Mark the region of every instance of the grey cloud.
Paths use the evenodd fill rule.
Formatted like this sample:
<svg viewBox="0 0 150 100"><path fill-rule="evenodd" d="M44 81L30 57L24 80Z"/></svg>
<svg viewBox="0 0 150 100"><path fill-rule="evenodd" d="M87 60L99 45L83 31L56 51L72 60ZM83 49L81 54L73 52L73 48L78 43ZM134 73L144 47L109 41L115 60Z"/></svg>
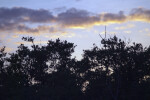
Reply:
<svg viewBox="0 0 150 100"><path fill-rule="evenodd" d="M89 26L100 25L106 23L121 23L127 21L132 21L136 20L150 22L150 10L142 8L138 8L132 9L130 14L128 15L124 15L123 11L121 11L118 13L111 13L97 14L93 14L85 10L81 10L73 8L72 8L60 13L56 16L49 11L50 10L40 9L38 10L20 7L16 7L12 8L0 8L0 32L6 31L10 31L14 32L19 31L36 33L45 32L49 32L60 31L54 28L54 30L52 27L43 25L44 26L39 26L36 28L31 28L31 26L25 26L27 22L28 24L32 23L33 25L36 23L44 24L46 23L51 24L51 23L56 25L59 28L65 28L63 29L70 27L85 27Z"/></svg>
<svg viewBox="0 0 150 100"><path fill-rule="evenodd" d="M30 30L32 32L36 32L36 30L32 30L34 29L31 30L29 27L25 27L24 25L21 25L28 22L29 23L40 23L53 22L55 18L52 14L50 14L52 13L47 10L42 9L36 10L20 7L15 7L13 8L0 8L0 29L1 33L3 31L11 31L13 32L15 30Z"/></svg>
<svg viewBox="0 0 150 100"><path fill-rule="evenodd" d="M123 11L121 11L117 14L109 13L107 13L103 15L100 16L103 16L103 20L104 22L107 21L105 22L110 21L120 21L118 22L125 21L126 20L126 16L124 15Z"/></svg>
<svg viewBox="0 0 150 100"><path fill-rule="evenodd" d="M72 26L76 25L74 26L90 24L95 22L100 21L100 17L98 16L91 16L90 13L84 10L78 10L74 8L72 8L70 9L65 12L58 14L57 21L61 24L65 26L69 26L69 25L71 26L74 25Z"/></svg>
<svg viewBox="0 0 150 100"><path fill-rule="evenodd" d="M135 8L131 10L130 15L134 15L132 16L137 15L141 15L150 16L150 10L143 8Z"/></svg>
<svg viewBox="0 0 150 100"><path fill-rule="evenodd" d="M33 22L48 22L54 20L54 16L47 10L42 9L36 10L31 9L27 8L19 7L15 7L13 8L0 8L0 17L1 15L0 20L0 22L17 22L15 23L20 22L28 22L26 21Z"/></svg>
<svg viewBox="0 0 150 100"><path fill-rule="evenodd" d="M58 33L62 32L61 28L60 30L59 27L49 26L43 25L39 26L41 25L34 27L27 26L23 24L10 24L9 26L9 23L7 27L0 27L0 32L4 32L8 33L12 32L11 33L15 32L13 33L27 34L33 34L37 35L35 34L49 33Z"/></svg>
<svg viewBox="0 0 150 100"><path fill-rule="evenodd" d="M150 22L150 10L149 9L141 8L136 8L132 9L130 13L130 17L134 20L135 19L136 20L140 20L138 21L142 20L140 21L144 20Z"/></svg>
<svg viewBox="0 0 150 100"><path fill-rule="evenodd" d="M59 33L61 30L59 28L51 26L43 26L45 25L41 26L38 26L34 28L31 28L27 26L23 25L19 25L16 29L15 31L19 33L27 33L34 34L47 33Z"/></svg>

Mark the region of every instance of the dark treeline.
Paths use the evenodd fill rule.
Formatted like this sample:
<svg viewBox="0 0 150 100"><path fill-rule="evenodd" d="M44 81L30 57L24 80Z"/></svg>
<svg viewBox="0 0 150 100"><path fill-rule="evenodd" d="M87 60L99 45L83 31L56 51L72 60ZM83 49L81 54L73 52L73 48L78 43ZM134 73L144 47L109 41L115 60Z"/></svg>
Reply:
<svg viewBox="0 0 150 100"><path fill-rule="evenodd" d="M150 100L150 47L145 48L140 44L135 43L131 44L120 39L115 36L108 39L101 39L101 48L94 45L91 50L84 50L83 58L79 61L74 58L70 58L75 49L75 45L66 41L61 41L57 38L55 41L49 40L46 46L43 46L34 44L34 39L30 37L24 37L22 38L24 41L31 42L33 46L28 47L23 44L19 46L15 53L12 53L6 56L5 47L0 50L0 100Z"/></svg>

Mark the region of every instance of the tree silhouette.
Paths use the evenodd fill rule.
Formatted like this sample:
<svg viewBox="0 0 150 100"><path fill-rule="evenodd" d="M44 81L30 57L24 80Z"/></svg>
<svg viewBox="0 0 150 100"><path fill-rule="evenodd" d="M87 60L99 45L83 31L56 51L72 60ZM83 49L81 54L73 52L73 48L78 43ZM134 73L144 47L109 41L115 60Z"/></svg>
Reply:
<svg viewBox="0 0 150 100"><path fill-rule="evenodd" d="M145 94L140 94L141 88L142 90L141 83L142 83L145 76L149 76L150 68L149 64L150 64L149 52L149 48L142 48L144 47L140 44L136 44L134 42L132 46L131 46L126 43L120 39L119 40L116 36L112 37L114 38L104 39L100 42L103 44L103 47L99 49L96 45L92 50L86 50L84 56L87 60L87 57L91 63L95 63L95 68L96 70L94 72L92 71L95 75L91 74L91 72L87 73L88 74L89 86L87 91L90 91L88 95L88 96L93 97L97 96L98 99L102 99L104 100L104 98L99 95L101 95L106 97L106 95L110 95L111 98L105 98L106 100L130 100L133 98L137 99L141 98L141 99L145 97ZM92 65L89 69L93 68L93 66ZM94 90L98 90L97 92ZM104 92L104 94L102 93L100 92ZM89 95L93 94L93 96ZM96 99L92 98L92 100Z"/></svg>
<svg viewBox="0 0 150 100"><path fill-rule="evenodd" d="M31 47L26 46L22 43L15 52L9 54L5 53L5 47L0 50L0 100L11 100L9 99L18 100L133 100L131 99L140 100L150 100L150 47L143 47L142 44L135 43L131 44L124 41L115 36L107 39L102 39L101 43L103 47L98 47L95 44L91 50L84 50L83 58L79 61L74 58L71 58L71 56L74 51L75 45L66 41L62 41L59 39L54 40L56 41L49 40L47 44L43 46L34 44L34 38L30 37L24 37L21 39L27 42L31 42Z"/></svg>
<svg viewBox="0 0 150 100"><path fill-rule="evenodd" d="M71 69L71 65L75 63L74 62L71 58L71 53L73 53L75 47L73 43L69 43L66 41L61 41L58 39L55 41L50 40L47 44L46 46L42 46L36 45L34 43L34 39L31 37L23 37L22 39L25 41L30 42L32 43L31 48L32 49L30 49L22 44L18 47L18 50L14 53L10 54L10 58L7 58L7 62L9 62L8 67L5 68L6 72L6 76L4 81L5 83L3 87L7 87L3 89L6 91L1 95L6 96L5 99L13 99L11 98L18 100L23 99L27 100L32 99L37 99L41 100L45 99L60 100L67 100L65 99L72 100L73 98L76 100L82 93L76 83L76 76ZM23 92L28 92L26 93Z"/></svg>

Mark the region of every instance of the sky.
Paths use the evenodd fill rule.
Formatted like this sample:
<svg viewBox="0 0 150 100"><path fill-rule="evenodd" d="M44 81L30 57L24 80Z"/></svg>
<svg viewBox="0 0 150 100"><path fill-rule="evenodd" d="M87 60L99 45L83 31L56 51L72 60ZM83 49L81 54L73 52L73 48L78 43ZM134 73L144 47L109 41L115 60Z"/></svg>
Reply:
<svg viewBox="0 0 150 100"><path fill-rule="evenodd" d="M150 42L150 0L0 0L0 47L6 46L6 52L14 52L18 46L22 43L27 45L31 45L30 44L21 40L22 36L31 36L35 38L35 43L45 45L48 40L54 40L58 38L62 40L67 40L68 42L72 42L77 46L73 55L78 59L81 59L82 57L83 50L92 48L94 43L99 46L101 39L99 36L100 33L104 38L105 25L107 28L107 38L115 35L122 39L126 41L130 40L132 42L141 43L145 46L149 46Z"/></svg>

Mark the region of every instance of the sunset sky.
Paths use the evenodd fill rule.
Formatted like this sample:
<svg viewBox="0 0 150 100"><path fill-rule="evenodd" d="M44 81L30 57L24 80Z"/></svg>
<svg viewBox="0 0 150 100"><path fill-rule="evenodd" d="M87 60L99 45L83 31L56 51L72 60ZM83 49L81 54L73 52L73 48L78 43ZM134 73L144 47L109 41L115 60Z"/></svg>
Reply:
<svg viewBox="0 0 150 100"><path fill-rule="evenodd" d="M104 37L105 24L107 27L107 37L115 35L125 40L129 40L129 39L133 42L141 43L145 46L148 46L150 43L150 0L0 0L0 47L6 46L6 51L12 52L22 43L30 45L20 39L24 36L31 36L35 38L35 43L42 44L46 44L48 40L52 39L53 40L59 38L62 40L66 40L75 43L76 47L74 55L80 60L83 49L88 49L92 48L93 42L100 47L100 40L99 33Z"/></svg>

